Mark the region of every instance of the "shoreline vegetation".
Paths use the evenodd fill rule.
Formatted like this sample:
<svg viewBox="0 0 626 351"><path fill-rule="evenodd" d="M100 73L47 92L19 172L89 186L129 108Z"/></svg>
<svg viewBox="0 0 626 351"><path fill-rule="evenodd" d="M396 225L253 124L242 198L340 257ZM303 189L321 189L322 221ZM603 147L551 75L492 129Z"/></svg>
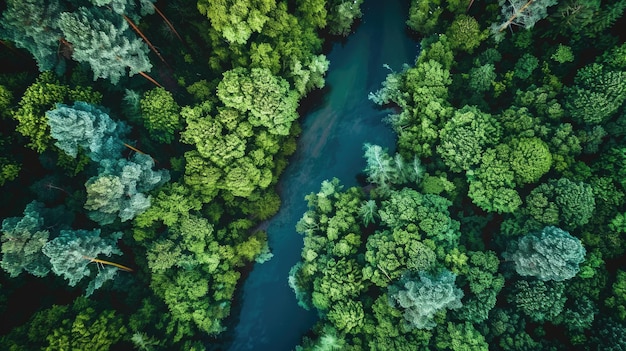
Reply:
<svg viewBox="0 0 626 351"><path fill-rule="evenodd" d="M331 42L349 35L361 13L362 0L225 0L8 0L0 5L0 186L1 240L0 313L12 317L0 330L1 350L116 350L209 350L219 348L226 330L234 329L237 291L252 263L272 259L263 225L282 205L275 187L297 145L300 103L323 88L330 63L322 50ZM626 349L626 202L626 47L623 29L626 0L512 0L474 1L412 0L405 18L409 34L421 38L419 57L401 70L391 72L369 99L394 111L386 120L399 137L394 151L372 144L362 145L367 167L362 172L363 187L344 188L338 179L329 179L306 198L309 208L293 230L303 235L302 259L290 272L289 282L302 307L317 310L321 319L298 346L298 350L598 350Z"/></svg>

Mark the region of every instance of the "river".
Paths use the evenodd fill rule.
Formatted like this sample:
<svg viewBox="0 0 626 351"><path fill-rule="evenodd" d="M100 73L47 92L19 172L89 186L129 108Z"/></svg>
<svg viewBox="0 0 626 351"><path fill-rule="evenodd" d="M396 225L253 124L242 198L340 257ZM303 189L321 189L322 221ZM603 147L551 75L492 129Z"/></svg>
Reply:
<svg viewBox="0 0 626 351"><path fill-rule="evenodd" d="M288 274L291 267L299 261L303 241L302 236L295 231L295 224L307 209L304 195L319 191L321 181L337 177L347 187L358 184L355 175L365 167L362 145L367 142L393 149L396 135L381 121L389 112L378 108L367 97L369 92L377 90L389 71L382 64L388 64L393 70L400 70L403 63L412 64L418 52L417 43L410 38L405 31L405 22L408 12L408 2L401 0L382 1L378 0L366 0L362 6L363 14L362 21L345 41L334 43L327 56L330 62L324 94L315 105L308 108L302 120L303 133L299 139L297 152L293 156L279 183L282 205L278 214L270 220L267 229L270 247L274 255L271 260L262 264L256 264L243 285L240 309L233 310L239 314L229 349L234 351L247 350L263 350L282 351L293 350L303 336L314 324L317 318L315 311L307 311L298 306L294 293L288 285Z"/></svg>

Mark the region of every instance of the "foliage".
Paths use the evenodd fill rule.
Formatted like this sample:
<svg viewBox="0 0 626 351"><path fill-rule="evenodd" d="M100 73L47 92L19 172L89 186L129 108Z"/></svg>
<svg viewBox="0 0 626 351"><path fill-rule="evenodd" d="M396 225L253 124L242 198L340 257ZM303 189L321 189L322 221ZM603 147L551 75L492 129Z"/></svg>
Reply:
<svg viewBox="0 0 626 351"><path fill-rule="evenodd" d="M0 37L12 41L17 47L25 49L33 54L41 72L55 69L61 72L65 69L62 56L58 55L58 40L63 37L58 22L58 16L66 8L58 1L30 0L25 1L11 0L6 3L7 9L3 11L0 32Z"/></svg>
<svg viewBox="0 0 626 351"><path fill-rule="evenodd" d="M61 230L59 236L49 241L43 246L42 251L50 260L52 268L52 272L67 279L70 286L74 286L84 278L92 275L92 270L88 265L93 262L98 264L95 260L100 253L110 258L111 254L122 255L121 251L117 247L117 241L123 235L119 232L109 235L109 238L101 238L99 228L91 231L85 230ZM101 287L104 282L113 278L118 269L113 266L102 267L97 266L97 273L89 284L86 291L87 296L91 295L95 290Z"/></svg>
<svg viewBox="0 0 626 351"><path fill-rule="evenodd" d="M510 298L511 302L534 322L552 321L562 312L566 299L564 295L564 283L556 281L549 281L545 282L541 280L518 280L513 287L514 291Z"/></svg>
<svg viewBox="0 0 626 351"><path fill-rule="evenodd" d="M105 159L118 158L124 148L124 139L129 130L125 123L113 121L104 110L91 104L83 102L75 102L73 106L58 104L56 108L46 113L51 136L58 141L54 144L71 157L76 157L80 148L84 149L92 160L98 162Z"/></svg>
<svg viewBox="0 0 626 351"><path fill-rule="evenodd" d="M538 21L547 17L548 13L547 8L556 4L557 0L499 0L499 4L501 8L501 14L505 21L501 23L495 23L491 25L491 30L497 41L502 41L503 31L514 25L527 29L532 29Z"/></svg>
<svg viewBox="0 0 626 351"><path fill-rule="evenodd" d="M435 275L433 275L423 272L419 272L417 277L409 275L403 277L397 284L389 287L389 294L391 303L395 306L402 308L404 312L403 315L405 322L412 327L419 329L432 329L436 325L433 319L437 312L447 309L456 309L462 307L461 299L464 293L456 287L455 282L456 276L451 272L447 271L443 271Z"/></svg>
<svg viewBox="0 0 626 351"><path fill-rule="evenodd" d="M593 63L582 68L577 71L575 76L574 85L565 89L566 95L565 107L567 112L577 121L581 123L592 124L599 124L604 122L614 114L623 104L623 102L626 97L626 85L623 71L615 71L604 68L601 64Z"/></svg>
<svg viewBox="0 0 626 351"><path fill-rule="evenodd" d="M210 20L212 27L224 37L229 42L240 44L245 44L251 36L253 32L261 32L268 19L268 13L275 8L276 4L273 0L228 1L219 1L199 0L197 3L198 10Z"/></svg>
<svg viewBox="0 0 626 351"><path fill-rule="evenodd" d="M547 226L539 233L531 233L524 236L517 241L511 250L507 251L503 255L506 259L514 262L517 273L523 276L534 276L543 281L550 280L561 281L573 278L579 270L579 264L583 262L586 251L579 240L563 230L553 226Z"/></svg>
<svg viewBox="0 0 626 351"><path fill-rule="evenodd" d="M327 25L329 33L335 35L347 36L350 32L354 21L361 17L362 13L360 8L364 0L343 1L341 0L328 0L327 7L329 10L327 16Z"/></svg>
<svg viewBox="0 0 626 351"><path fill-rule="evenodd" d="M84 206L89 212L89 217L102 225L112 223L118 216L122 222L130 220L150 207L150 197L144 194L170 180L169 173L165 170L153 171L154 161L149 155L137 153L130 160L124 159L115 160L107 159L101 161L98 175L89 179L85 184L87 192L87 198Z"/></svg>
<svg viewBox="0 0 626 351"><path fill-rule="evenodd" d="M17 277L23 270L38 277L46 276L50 270L50 263L43 254L41 250L47 242L50 232L44 227L44 219L41 213L44 208L43 204L35 201L33 201L26 206L23 217L13 217L4 219L2 223L2 261L0 261L0 266L12 277Z"/></svg>
<svg viewBox="0 0 626 351"><path fill-rule="evenodd" d="M581 182L576 183L566 178L561 178L557 180L553 179L538 186L530 192L526 199L526 210L532 218L545 225L561 225L567 228L577 228L589 222L593 215L596 205L595 199L592 187L588 184Z"/></svg>
<svg viewBox="0 0 626 351"><path fill-rule="evenodd" d="M120 16L94 8L79 7L76 12L64 12L59 15L58 25L63 33L65 38L71 45L72 57L75 61L88 64L93 72L93 79L103 78L108 79L115 85L119 82L120 78L127 75L132 76L141 72L149 72L152 67L148 57L148 46L140 39L133 35L127 22Z"/></svg>
<svg viewBox="0 0 626 351"><path fill-rule="evenodd" d="M140 103L141 112L146 128L152 137L156 140L168 144L177 138L175 133L182 128L182 122L180 116L180 108L174 99L173 94L162 88L155 88L144 93Z"/></svg>

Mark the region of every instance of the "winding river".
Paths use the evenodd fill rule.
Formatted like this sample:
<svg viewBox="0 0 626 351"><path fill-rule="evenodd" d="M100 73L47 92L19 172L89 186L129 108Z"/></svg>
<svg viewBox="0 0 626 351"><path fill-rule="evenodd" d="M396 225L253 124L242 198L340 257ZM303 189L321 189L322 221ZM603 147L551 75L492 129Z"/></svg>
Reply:
<svg viewBox="0 0 626 351"><path fill-rule="evenodd" d="M282 201L281 211L268 223L269 243L274 256L271 260L262 264L256 264L244 283L239 312L238 323L231 337L230 350L268 350L279 351L293 350L303 336L316 322L316 312L305 310L298 306L294 293L288 285L288 274L291 267L298 261L303 243L302 238L295 230L295 224L307 209L305 195L319 191L321 181L337 177L347 187L356 185L356 174L365 167L362 145L366 142L377 144L392 149L395 142L395 134L381 121L390 111L378 109L367 97L369 92L376 90L389 72L382 64L388 64L393 70L400 70L404 62L412 64L418 52L417 44L404 31L409 2L401 0L382 1L366 0L362 6L363 14L362 21L344 42L334 43L328 55L330 66L323 95L314 106L309 107L302 120L303 132L298 142L298 150L291 160L279 184Z"/></svg>

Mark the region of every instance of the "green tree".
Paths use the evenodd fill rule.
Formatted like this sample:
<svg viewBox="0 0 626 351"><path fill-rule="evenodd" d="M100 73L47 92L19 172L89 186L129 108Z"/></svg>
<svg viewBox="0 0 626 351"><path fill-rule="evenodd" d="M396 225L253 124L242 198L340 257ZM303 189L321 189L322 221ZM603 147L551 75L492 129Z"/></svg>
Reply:
<svg viewBox="0 0 626 351"><path fill-rule="evenodd" d="M98 311L86 298L79 298L72 304L72 314L66 319L59 321L56 328L52 330L46 337L47 345L43 350L49 351L56 350L77 350L86 349L104 351L108 350L126 335L127 329L122 318L116 314L115 310L106 310Z"/></svg>
<svg viewBox="0 0 626 351"><path fill-rule="evenodd" d="M364 276L378 286L385 287L398 279L407 271L417 272L422 271L427 271L434 267L436 260L436 256L433 248L428 246L421 241L421 237L417 231L415 226L408 226L406 231L400 228L390 231L377 232L367 238L365 257L368 265L363 268L363 272Z"/></svg>
<svg viewBox="0 0 626 351"><path fill-rule="evenodd" d="M578 122L593 125L603 123L608 119L622 106L626 96L626 73L622 71L615 71L607 69L601 64L594 63L577 70L573 86L564 89L566 95L565 106L566 111Z"/></svg>
<svg viewBox="0 0 626 351"><path fill-rule="evenodd" d="M506 144L501 144L493 148L487 149L483 155L479 167L475 170L470 170L467 174L469 185L468 195L477 206L489 212L506 213L514 212L522 203L520 196L515 187L515 172L511 169L511 165L509 161L510 153L510 147Z"/></svg>
<svg viewBox="0 0 626 351"><path fill-rule="evenodd" d="M42 251L50 260L52 268L52 272L67 279L70 286L74 286L87 277L92 275L93 271L89 266L90 263L94 262L98 265L104 262L96 258L102 254L109 257L113 254L120 255L123 253L117 248L117 242L121 237L122 233L118 232L112 234L106 239L100 237L100 230L96 229L91 231L85 230L61 230L59 236L49 241L43 246ZM89 284L86 290L86 295L89 296L105 282L113 278L120 267L125 270L129 270L128 268L105 261L108 265L105 267L98 267L96 274Z"/></svg>
<svg viewBox="0 0 626 351"><path fill-rule="evenodd" d="M497 121L489 114L483 112L474 107L467 106L456 111L452 117L444 126L440 133L440 143L437 147L437 151L452 171L457 172L470 169L474 166L480 163L481 155L487 147L496 144L500 138L501 130L500 126Z"/></svg>
<svg viewBox="0 0 626 351"><path fill-rule="evenodd" d="M361 7L363 0L343 1L345 0L329 0L327 6L329 10L327 14L327 27L330 33L331 34L336 35L347 36L350 32L350 30L354 21L362 16Z"/></svg>
<svg viewBox="0 0 626 351"><path fill-rule="evenodd" d="M34 201L26 206L23 217L13 217L4 219L2 223L2 258L0 265L11 277L17 277L23 270L38 277L46 276L50 270L50 262L43 254L41 250L48 240L49 232L44 225L44 219L41 214L44 207L42 203Z"/></svg>
<svg viewBox="0 0 626 351"><path fill-rule="evenodd" d="M345 302L339 301L332 305L327 315L328 320L340 331L347 333L357 334L364 323L364 310L361 302L353 300L349 300Z"/></svg>
<svg viewBox="0 0 626 351"><path fill-rule="evenodd" d="M182 128L182 123L180 115L180 108L174 99L173 95L169 92L162 88L156 88L145 92L140 103L141 113L144 120L144 124L148 131L150 136L159 141L168 144L177 138L175 133Z"/></svg>
<svg viewBox="0 0 626 351"><path fill-rule="evenodd" d="M0 23L0 37L12 41L17 47L25 49L33 55L41 72L48 71L54 69L61 73L65 70L64 56L58 54L59 40L63 35L59 27L58 21L60 13L66 10L60 1L28 0L24 1L10 0L6 2L6 9L2 14L2 19Z"/></svg>
<svg viewBox="0 0 626 351"><path fill-rule="evenodd" d="M422 272L416 277L409 275L402 278L397 285L390 285L389 290L390 301L393 305L402 308L404 312L403 315L405 322L411 327L419 329L433 329L436 325L434 318L436 313L445 309L456 309L462 307L461 298L464 296L462 290L458 289L455 284L456 276L449 271L442 271L436 275L432 275Z"/></svg>
<svg viewBox="0 0 626 351"><path fill-rule="evenodd" d="M448 322L446 330L438 333L438 337L436 340L436 345L438 349L443 350L466 351L485 351L489 350L489 344L486 342L484 337L471 323L467 322L456 324Z"/></svg>
<svg viewBox="0 0 626 351"><path fill-rule="evenodd" d="M538 21L547 17L548 15L547 8L556 4L557 0L499 0L499 4L501 8L501 13L505 21L501 23L495 23L491 26L491 30L497 41L502 40L505 30L514 25L527 29L531 29L536 23Z"/></svg>
<svg viewBox="0 0 626 351"><path fill-rule="evenodd" d="M514 138L509 142L510 148L510 165L515 174L515 180L520 184L536 182L542 176L548 172L552 165L552 157L547 144L538 138Z"/></svg>
<svg viewBox="0 0 626 351"><path fill-rule="evenodd" d="M93 72L93 79L103 78L108 79L115 85L119 82L120 78L127 75L132 76L136 74L150 71L152 67L148 57L148 47L145 42L135 36L130 29L128 24L123 17L108 11L104 11L96 7L80 7L74 12L64 12L60 14L58 24L66 40L71 43L72 57L75 61L88 64Z"/></svg>
<svg viewBox="0 0 626 351"><path fill-rule="evenodd" d="M206 15L211 22L212 27L224 38L229 42L237 44L245 44L251 36L253 32L261 32L264 26L269 19L268 14L277 6L274 0L218 1L198 0L197 7L201 14Z"/></svg>
<svg viewBox="0 0 626 351"><path fill-rule="evenodd" d="M84 149L92 160L98 162L105 159L120 157L124 148L123 139L130 130L125 123L113 121L103 109L88 103L78 101L72 106L58 104L56 108L46 113L47 120L50 127L50 135L58 141L54 144L71 157L75 158L80 148Z"/></svg>
<svg viewBox="0 0 626 351"><path fill-rule="evenodd" d="M595 211L596 203L592 187L584 182L574 182L566 178L561 178L557 180L552 179L545 183L538 186L530 192L526 199L526 211L536 220L545 225L560 225L566 228L577 228L589 222Z"/></svg>
<svg viewBox="0 0 626 351"><path fill-rule="evenodd" d="M436 0L418 1L411 1L409 12L409 18L406 23L413 30L424 36L426 36L432 33L436 27L438 22L439 16L443 13L444 9L440 0Z"/></svg>
<svg viewBox="0 0 626 351"><path fill-rule="evenodd" d="M137 153L129 160L124 159L114 160L106 159L101 161L98 175L91 178L85 184L87 191L87 198L84 208L90 211L88 216L102 225L113 223L118 216L122 222L130 220L150 207L150 197L144 194L170 180L167 170L153 171L154 161L150 156Z"/></svg>
<svg viewBox="0 0 626 351"><path fill-rule="evenodd" d="M468 281L470 294L466 295L463 307L458 310L463 319L475 323L482 323L489 318L489 312L495 307L498 295L504 286L504 277L498 273L500 261L493 251L472 251L468 253L469 258L467 272L462 276Z"/></svg>
<svg viewBox="0 0 626 351"><path fill-rule="evenodd" d="M539 280L528 281L526 280L518 280L513 287L514 293L508 297L513 304L533 321L538 322L553 321L563 310L566 299L564 292L565 285L561 282L550 281L546 282Z"/></svg>
<svg viewBox="0 0 626 351"><path fill-rule="evenodd" d="M495 70L495 66L490 63L477 67L475 67L470 70L469 77L469 86L474 92L481 93L491 90L495 81L497 76Z"/></svg>
<svg viewBox="0 0 626 351"><path fill-rule="evenodd" d="M511 249L502 254L506 260L514 262L517 273L523 276L533 276L543 281L551 280L560 281L570 279L576 275L580 269L578 265L584 261L586 252L579 239L571 236L568 232L553 226L547 226L539 233L531 233L524 236L514 243Z"/></svg>
<svg viewBox="0 0 626 351"><path fill-rule="evenodd" d="M264 126L271 134L288 135L290 130L291 124L298 116L296 111L298 98L298 94L294 91L290 90L288 82L282 78L272 75L268 69L256 68L249 70L242 68L237 68L224 73L222 81L218 85L217 94L221 101L227 106L243 112L249 112L248 120L254 126Z"/></svg>
<svg viewBox="0 0 626 351"><path fill-rule="evenodd" d="M64 103L72 100L77 95L81 96L90 103L99 103L103 95L88 88L83 88L79 87L72 89L66 85L61 84L52 72L47 71L40 74L32 85L28 87L22 96L18 104L19 107L12 113L12 117L19 122L15 130L29 139L28 147L40 153L51 147L51 134L48 124L48 120L45 115L46 111L54 109L57 103Z"/></svg>
<svg viewBox="0 0 626 351"><path fill-rule="evenodd" d="M464 51L471 54L475 48L477 48L488 36L488 30L480 30L480 25L476 19L470 16L463 14L457 16L447 29L446 34L447 38L449 39L450 47L455 50Z"/></svg>

